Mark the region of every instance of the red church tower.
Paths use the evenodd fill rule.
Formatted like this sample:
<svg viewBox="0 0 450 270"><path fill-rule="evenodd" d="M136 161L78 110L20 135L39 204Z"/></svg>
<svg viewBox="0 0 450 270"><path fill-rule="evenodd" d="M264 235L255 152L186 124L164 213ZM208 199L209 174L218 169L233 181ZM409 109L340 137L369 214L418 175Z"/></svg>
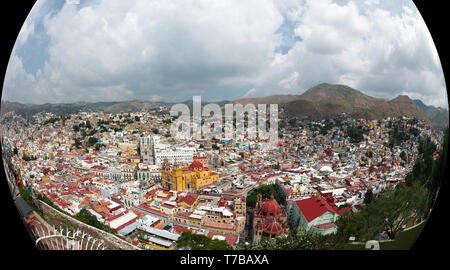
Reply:
<svg viewBox="0 0 450 270"><path fill-rule="evenodd" d="M259 242L264 239L270 239L275 237L280 236L289 232L289 227L287 223L287 215L285 210L281 209L279 205L272 194L269 201L267 198L263 200L261 194L258 194L256 206L254 211L253 224L253 242Z"/></svg>

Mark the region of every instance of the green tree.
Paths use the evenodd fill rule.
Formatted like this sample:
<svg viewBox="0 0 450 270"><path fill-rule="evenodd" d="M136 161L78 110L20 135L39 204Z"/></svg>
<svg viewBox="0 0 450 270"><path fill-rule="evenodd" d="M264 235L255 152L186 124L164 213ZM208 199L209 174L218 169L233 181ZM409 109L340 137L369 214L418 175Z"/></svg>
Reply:
<svg viewBox="0 0 450 270"><path fill-rule="evenodd" d="M362 241L373 239L381 233L386 232L390 239L394 239L407 223L413 221L421 221L426 216L429 205L429 197L422 185L417 183L412 186L403 187L399 184L397 189L389 189L369 204L363 206L359 212L349 215L345 215L337 220L338 234L342 239L347 239L351 236L355 236L357 240Z"/></svg>
<svg viewBox="0 0 450 270"><path fill-rule="evenodd" d="M369 188L365 194L364 199L364 204L368 204L372 202L373 198L373 193L371 188Z"/></svg>
<svg viewBox="0 0 450 270"><path fill-rule="evenodd" d="M358 143L362 141L363 141L363 131L362 127L348 127L347 130L347 134L350 138L350 142L354 143Z"/></svg>
<svg viewBox="0 0 450 270"><path fill-rule="evenodd" d="M404 161L406 162L407 160L407 153L406 155L405 151L402 151L400 154L400 158Z"/></svg>
<svg viewBox="0 0 450 270"><path fill-rule="evenodd" d="M427 188L430 192L434 196L436 193L443 180L446 176L446 169L447 159L448 143L449 131L448 127L447 127L444 133L444 141L440 150L439 155L433 163L432 171L431 176L429 180L426 185Z"/></svg>
<svg viewBox="0 0 450 270"><path fill-rule="evenodd" d="M182 248L194 250L230 250L231 248L226 241L222 240L214 239L214 240L204 235L196 234L189 231L184 231L181 235L176 242L177 247Z"/></svg>
<svg viewBox="0 0 450 270"><path fill-rule="evenodd" d="M89 137L88 141L87 142L87 146L90 147L94 145L98 142L98 139L94 137Z"/></svg>
<svg viewBox="0 0 450 270"><path fill-rule="evenodd" d="M97 228L114 234L116 233L116 230L112 229L112 228L98 221L96 217L87 210L83 208L75 215L74 214L74 218L78 219L80 221Z"/></svg>
<svg viewBox="0 0 450 270"><path fill-rule="evenodd" d="M76 147L78 150L80 148L82 144L80 140L81 139L75 138L74 141L75 139L74 145L73 143L74 147Z"/></svg>
<svg viewBox="0 0 450 270"><path fill-rule="evenodd" d="M20 195L25 202L34 209L38 209L37 208L32 197L31 193L25 188L19 188L19 191Z"/></svg>
<svg viewBox="0 0 450 270"><path fill-rule="evenodd" d="M336 239L337 239L335 235L323 235L315 233L311 231L307 231L301 228L297 228L290 231L288 235L278 237L270 239L263 240L257 243L251 243L247 245L239 245L234 249L241 250L311 250L330 249L334 249L336 246Z"/></svg>
<svg viewBox="0 0 450 270"><path fill-rule="evenodd" d="M263 199L268 198L273 194L274 195L274 199L280 204L282 204L282 197L280 193L275 187L274 185L263 185L253 190L251 194L247 196L246 201L247 206L251 207L255 207L256 206L257 196L259 194L261 194Z"/></svg>

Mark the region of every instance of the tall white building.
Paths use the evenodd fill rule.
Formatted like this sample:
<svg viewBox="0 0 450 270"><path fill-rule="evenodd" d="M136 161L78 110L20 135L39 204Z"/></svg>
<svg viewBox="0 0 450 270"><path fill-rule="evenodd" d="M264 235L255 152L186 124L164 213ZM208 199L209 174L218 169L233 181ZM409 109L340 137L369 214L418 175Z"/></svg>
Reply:
<svg viewBox="0 0 450 270"><path fill-rule="evenodd" d="M142 161L142 162L147 163L154 164L153 155L153 146L154 142L153 137L149 135L150 136L141 137L139 147L140 145L140 153Z"/></svg>
<svg viewBox="0 0 450 270"><path fill-rule="evenodd" d="M160 141L160 137L156 135L141 137L140 142L140 152L143 162L146 163L160 166L164 161L167 157L168 163L192 163L194 154L196 150L194 147L171 147L170 145L161 143Z"/></svg>

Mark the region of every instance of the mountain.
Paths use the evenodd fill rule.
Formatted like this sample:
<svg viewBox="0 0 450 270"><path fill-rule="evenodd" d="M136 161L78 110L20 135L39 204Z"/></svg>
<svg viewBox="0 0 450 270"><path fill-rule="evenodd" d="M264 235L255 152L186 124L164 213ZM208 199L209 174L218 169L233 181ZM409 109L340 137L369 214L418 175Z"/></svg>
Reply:
<svg viewBox="0 0 450 270"><path fill-rule="evenodd" d="M205 105L210 104L218 104L222 109L225 105L230 103L230 101L209 101L201 100L201 107L203 108ZM193 100L191 99L192 100L187 100L181 103L187 105L190 111L192 112L193 110Z"/></svg>
<svg viewBox="0 0 450 270"><path fill-rule="evenodd" d="M15 102L1 101L0 115L10 111L14 111L19 114L25 117L29 117L42 111L49 112L59 115L79 112L82 111L102 111L106 113L132 112L141 111L147 111L162 105L168 105L168 103L160 102L139 101L136 100L132 101L108 102L97 102L91 103L87 102L65 103L50 103L35 105L27 105Z"/></svg>
<svg viewBox="0 0 450 270"><path fill-rule="evenodd" d="M449 111L444 109L440 107L429 106L424 104L421 100L417 99L413 100L420 109L424 112L428 119L432 122L434 126L441 127L443 127L448 126L449 120Z"/></svg>
<svg viewBox="0 0 450 270"><path fill-rule="evenodd" d="M231 103L245 105L249 103L256 104L277 104L284 109L286 116L295 117L308 117L313 120L319 120L346 113L358 118L375 119L380 119L391 116L407 116L426 121L436 127L444 127L448 125L449 119L449 114L447 110L426 105L419 100L411 100L407 95L401 95L391 100L373 97L366 95L360 91L344 85L322 83L309 89L301 95L277 95L255 98L247 98L230 101L211 102L202 101L202 105L209 103L215 103L222 107L226 104ZM45 104L37 105L22 104L15 102L1 101L0 113L3 114L10 111L29 117L41 111L51 112L58 115L86 111L101 111L108 113L147 111L162 105L170 108L173 103L134 100L132 101L108 102L98 102L90 103L86 102ZM192 111L192 99L184 102Z"/></svg>
<svg viewBox="0 0 450 270"><path fill-rule="evenodd" d="M251 103L256 104L260 103L271 104L277 104L284 109L287 116L294 117L308 117L313 120L319 120L338 115L342 113L346 113L358 118L375 119L380 119L391 116L406 116L413 117L431 123L436 127L448 125L448 123L443 116L442 112L433 111L433 113L427 113L414 101L407 96L401 95L391 100L373 97L366 95L360 91L344 85L322 83L309 89L301 95L277 95L260 98L234 100L234 103L239 103L244 104Z"/></svg>
<svg viewBox="0 0 450 270"><path fill-rule="evenodd" d="M308 90L294 100L290 101L283 105L288 116L307 116L314 120L319 120L325 118L334 116L345 112L356 117L364 117L369 119L375 117L366 109L373 107L378 104L385 102L385 100L368 96L359 91L344 85L335 85L323 83Z"/></svg>

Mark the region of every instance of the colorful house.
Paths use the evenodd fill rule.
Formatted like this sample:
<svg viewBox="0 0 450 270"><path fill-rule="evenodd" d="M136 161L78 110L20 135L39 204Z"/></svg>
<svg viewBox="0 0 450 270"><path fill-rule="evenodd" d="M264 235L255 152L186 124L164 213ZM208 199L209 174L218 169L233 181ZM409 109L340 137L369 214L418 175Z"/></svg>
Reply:
<svg viewBox="0 0 450 270"><path fill-rule="evenodd" d="M337 227L335 223L340 215L324 198L313 196L313 197L306 199L295 201L287 201L288 222L292 228L296 228L300 227L306 230L310 230L317 233L324 235L336 233Z"/></svg>

